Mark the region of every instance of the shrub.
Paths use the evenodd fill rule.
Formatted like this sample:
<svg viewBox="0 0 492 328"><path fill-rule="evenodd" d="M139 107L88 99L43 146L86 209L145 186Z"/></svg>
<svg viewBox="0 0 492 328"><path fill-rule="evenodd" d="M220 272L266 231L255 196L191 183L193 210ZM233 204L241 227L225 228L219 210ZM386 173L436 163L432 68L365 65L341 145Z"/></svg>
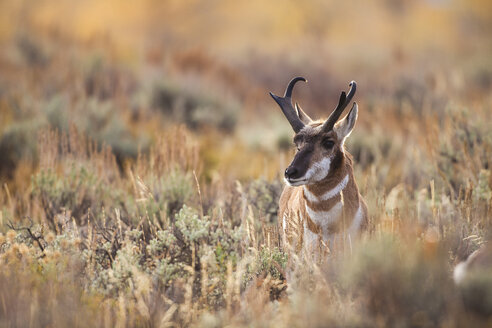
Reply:
<svg viewBox="0 0 492 328"><path fill-rule="evenodd" d="M132 133L128 124L122 118L121 113L115 108L115 104L111 101L106 101L95 98L89 98L86 103L80 104L78 119L74 122L79 130L83 131L100 145L110 146L117 159L121 162L125 159L130 158L136 158L139 151L148 151L149 141L144 135L136 136Z"/></svg>
<svg viewBox="0 0 492 328"><path fill-rule="evenodd" d="M178 87L170 83L162 83L155 86L152 93L152 106L159 109L165 114L166 118L170 118L178 122L182 122L192 129L196 130L206 127L213 127L226 132L232 132L236 124L238 112L238 106L230 101L225 101L217 96L213 96L209 94L194 92Z"/></svg>
<svg viewBox="0 0 492 328"><path fill-rule="evenodd" d="M43 122L37 119L35 120L28 120L12 124L4 130L0 138L0 154L3 154L0 158L0 176L12 177L14 171L21 159L33 161L35 159L36 149L37 130L43 126Z"/></svg>
<svg viewBox="0 0 492 328"><path fill-rule="evenodd" d="M54 131L44 131L39 134L38 148L40 152L40 170L31 177L31 192L34 199L39 202L50 227L58 231L67 222L59 222L59 219L71 221L72 216L79 225L85 226L89 219L99 222L99 220L106 220L104 206L108 209L107 214L114 217L113 208L121 208L123 192L121 188L119 171L116 164L115 159L108 148L98 150L96 145L84 137L72 126L69 134L60 134Z"/></svg>
<svg viewBox="0 0 492 328"><path fill-rule="evenodd" d="M248 184L245 191L245 194L247 201L253 207L255 217L265 217L265 222L272 223L277 221L278 201L283 188L283 183L276 180L269 182L264 179L257 179Z"/></svg>
<svg viewBox="0 0 492 328"><path fill-rule="evenodd" d="M137 181L139 197L137 201L130 197L125 201L132 216L139 217L147 217L152 219L152 221L157 220L159 226L164 226L169 218L181 209L184 204L192 204L195 200L195 182L190 172L184 172L177 168L172 170L162 177L154 177L151 175L146 178L147 184L140 180Z"/></svg>
<svg viewBox="0 0 492 328"><path fill-rule="evenodd" d="M211 306L215 307L224 303L224 296L226 285L228 263L236 264L241 250L242 230L238 228L232 228L227 221L218 222L217 218L201 217L197 211L185 206L175 216L172 224L167 229L156 232L156 237L149 242L148 250L155 262L155 273L159 280L168 288L178 279L193 279L193 295L199 295L204 288L208 295L203 295ZM202 270L206 270L207 277L202 277Z"/></svg>
<svg viewBox="0 0 492 328"><path fill-rule="evenodd" d="M117 203L118 195L118 191L109 186L91 171L86 168L74 164L62 177L57 174L51 169L44 170L33 176L32 181L33 196L39 199L47 219L53 229L60 227L65 222L56 222L57 215L68 211L68 218L74 217L79 225L85 225L91 214L99 213L100 209L105 205L109 206Z"/></svg>
<svg viewBox="0 0 492 328"><path fill-rule="evenodd" d="M382 320L383 326L405 326L426 325L435 326L444 321L450 309L456 306L457 295L450 276L447 262L444 257L440 254L441 250L435 248L435 241L427 242L410 242L412 245L404 245L389 236L383 236L383 238L366 243L361 247L345 269L344 280L354 292L360 295L364 295L364 303L371 317L375 320Z"/></svg>

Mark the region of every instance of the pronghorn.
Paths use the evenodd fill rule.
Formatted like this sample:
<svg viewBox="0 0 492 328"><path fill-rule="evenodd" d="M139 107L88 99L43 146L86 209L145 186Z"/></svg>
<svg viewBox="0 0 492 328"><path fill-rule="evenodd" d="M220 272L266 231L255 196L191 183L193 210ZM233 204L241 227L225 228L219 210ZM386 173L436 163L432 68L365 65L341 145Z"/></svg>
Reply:
<svg viewBox="0 0 492 328"><path fill-rule="evenodd" d="M349 247L356 236L367 224L367 207L359 192L357 185L354 179L351 156L344 148L344 142L353 130L358 114L358 107L355 101L348 115L337 123L339 118L355 94L356 82L352 81L347 95L342 92L337 106L326 121L314 121L296 104L292 104L292 91L297 81L307 81L301 77L296 77L289 82L283 98L269 93L278 104L295 132L294 141L297 151L291 163L285 171L285 187L279 201L279 224L284 246L293 249L297 252L307 252L313 254L319 261L322 249L331 250L338 245L347 242Z"/></svg>
<svg viewBox="0 0 492 328"><path fill-rule="evenodd" d="M490 301L492 298L492 288L490 288L492 273L492 244L488 242L469 256L465 261L459 263L455 268L453 274L454 281L458 288L465 308L471 312L485 317L492 318L492 304Z"/></svg>
<svg viewBox="0 0 492 328"><path fill-rule="evenodd" d="M483 246L474 252L465 260L457 264L453 272L453 276L454 282L458 285L462 284L470 274L470 273L483 271L487 273L487 270L492 273L492 244L489 243Z"/></svg>

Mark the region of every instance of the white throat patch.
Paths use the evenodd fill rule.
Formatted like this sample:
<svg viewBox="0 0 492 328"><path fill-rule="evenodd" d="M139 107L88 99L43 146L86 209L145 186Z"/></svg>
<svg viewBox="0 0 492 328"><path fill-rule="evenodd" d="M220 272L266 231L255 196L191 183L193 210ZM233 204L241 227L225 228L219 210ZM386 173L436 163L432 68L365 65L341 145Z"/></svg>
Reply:
<svg viewBox="0 0 492 328"><path fill-rule="evenodd" d="M331 157L327 157L317 162L313 163L306 173L305 175L305 179L309 181L315 181L315 182L323 180L328 174L329 172L332 158Z"/></svg>
<svg viewBox="0 0 492 328"><path fill-rule="evenodd" d="M349 175L347 174L341 182L336 186L332 189L328 191L320 196L317 196L312 193L308 190L306 186L304 186L304 194L309 201L313 203L323 201L325 201L336 196L347 186L349 179Z"/></svg>

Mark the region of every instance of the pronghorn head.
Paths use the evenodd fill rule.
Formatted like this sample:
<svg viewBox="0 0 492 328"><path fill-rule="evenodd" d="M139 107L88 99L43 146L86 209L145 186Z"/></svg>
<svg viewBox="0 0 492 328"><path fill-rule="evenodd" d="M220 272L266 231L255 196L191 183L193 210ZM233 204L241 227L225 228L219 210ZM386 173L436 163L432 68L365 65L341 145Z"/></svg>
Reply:
<svg viewBox="0 0 492 328"><path fill-rule="evenodd" d="M292 92L295 84L299 81L308 82L303 77L296 77L289 82L283 98L270 93L273 98L278 104L295 132L294 141L297 151L293 160L285 171L285 180L289 185L296 186L310 184L314 184L323 180L329 175L330 169L343 160L344 152L343 148L345 140L350 134L355 125L358 113L358 107L355 101L347 116L343 119L338 121L344 110L350 102L354 95L356 90L356 81L350 82L350 89L348 93L342 92L337 106L326 121L313 121L297 104L293 105L292 100Z"/></svg>

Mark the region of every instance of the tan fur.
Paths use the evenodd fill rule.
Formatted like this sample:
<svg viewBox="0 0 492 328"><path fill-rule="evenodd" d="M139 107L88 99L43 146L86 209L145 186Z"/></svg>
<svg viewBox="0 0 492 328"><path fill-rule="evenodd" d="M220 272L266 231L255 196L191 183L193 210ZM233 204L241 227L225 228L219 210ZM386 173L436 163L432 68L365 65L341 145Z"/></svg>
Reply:
<svg viewBox="0 0 492 328"><path fill-rule="evenodd" d="M338 104L326 121L314 121L296 104L292 103L292 92L296 83L300 81L308 82L304 77L295 77L289 82L282 97L269 93L281 109L296 134L294 140L297 151L291 163L286 169L284 175L287 184L280 198L279 220L283 243L288 250L293 249L297 252L312 254L318 259L322 258L321 247L327 245L330 251L340 245L344 246L347 239L351 248L351 242L367 224L367 208L359 192L353 176L352 159L344 149L344 142L354 128L358 114L358 105L354 101L349 112L343 119L339 120L344 110L351 102L356 90L356 82L351 80L349 92L341 92Z"/></svg>
<svg viewBox="0 0 492 328"><path fill-rule="evenodd" d="M319 236L319 240L328 246L331 252L334 245L329 245L332 240L343 240L344 235L352 225L360 205L362 213L361 225L351 236L356 235L367 226L367 207L360 194L353 175L352 158L343 148L342 142L335 132L331 131L327 134L335 140L335 150L341 159L337 163L331 162L331 167L327 176L321 181L303 186L291 186L287 185L284 189L279 202L279 220L282 237L285 248L292 249L296 252L306 251L312 254L313 250L306 249L305 229ZM322 223L316 223L307 212L306 206L316 212L323 212L328 213L343 200L343 205L340 216L335 219L328 217ZM306 197L304 188L314 196L319 197L334 189L343 181L348 175L348 181L343 189L339 193L328 199L320 201L311 201ZM306 126L295 138L300 139L298 135L302 135L303 142L314 142L317 137L319 121ZM312 162L321 161L325 155L319 147L314 150L312 157Z"/></svg>

